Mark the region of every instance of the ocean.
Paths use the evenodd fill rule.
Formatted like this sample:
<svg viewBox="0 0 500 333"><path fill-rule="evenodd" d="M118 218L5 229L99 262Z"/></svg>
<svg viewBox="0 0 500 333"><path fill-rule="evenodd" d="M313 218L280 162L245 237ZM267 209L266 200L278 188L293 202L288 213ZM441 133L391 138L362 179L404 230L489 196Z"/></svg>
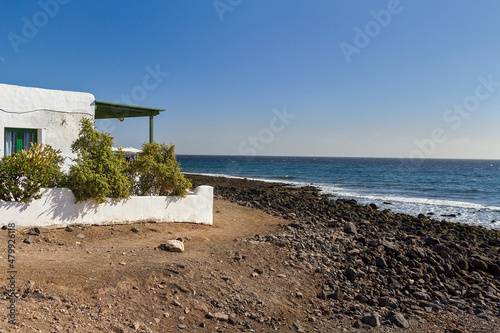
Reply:
<svg viewBox="0 0 500 333"><path fill-rule="evenodd" d="M289 183L298 186L313 185L336 198L354 199L361 204L375 203L380 209L388 209L396 213L404 213L414 215L423 214L438 220L445 219L449 221L481 226L492 229L500 229L500 160L461 160L431 159L419 160L380 158L340 158L318 157L268 157L177 155L183 172L210 175L245 178L258 180Z"/></svg>

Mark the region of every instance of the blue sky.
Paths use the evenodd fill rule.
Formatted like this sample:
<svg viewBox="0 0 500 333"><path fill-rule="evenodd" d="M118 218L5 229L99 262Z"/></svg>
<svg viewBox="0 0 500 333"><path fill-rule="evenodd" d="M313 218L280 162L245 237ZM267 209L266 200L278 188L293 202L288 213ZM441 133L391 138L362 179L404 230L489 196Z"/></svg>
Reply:
<svg viewBox="0 0 500 333"><path fill-rule="evenodd" d="M0 83L93 93L97 100L167 109L155 119L155 137L157 141L176 144L178 154L250 154L267 155L480 158L500 159L500 3L496 1L427 1L235 0L101 1L44 0L40 1L10 1L2 4L0 33ZM148 119L127 119L121 123L117 121L98 121L98 127L111 133L118 145L139 147L148 137Z"/></svg>

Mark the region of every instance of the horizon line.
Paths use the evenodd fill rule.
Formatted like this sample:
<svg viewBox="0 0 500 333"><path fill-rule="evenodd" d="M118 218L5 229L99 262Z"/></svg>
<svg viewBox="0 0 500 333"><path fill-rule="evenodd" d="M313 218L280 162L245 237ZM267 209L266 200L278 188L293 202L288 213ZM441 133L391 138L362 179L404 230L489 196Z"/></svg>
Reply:
<svg viewBox="0 0 500 333"><path fill-rule="evenodd" d="M400 157L386 157L364 156L324 156L302 155L247 155L225 154L204 154L182 153L176 153L177 156L208 156L231 157L258 157L297 158L350 158L354 159L358 158L369 159L389 159L412 160L422 161L425 160L451 160L492 161L500 161L500 158L469 158L447 157L428 157L422 158Z"/></svg>

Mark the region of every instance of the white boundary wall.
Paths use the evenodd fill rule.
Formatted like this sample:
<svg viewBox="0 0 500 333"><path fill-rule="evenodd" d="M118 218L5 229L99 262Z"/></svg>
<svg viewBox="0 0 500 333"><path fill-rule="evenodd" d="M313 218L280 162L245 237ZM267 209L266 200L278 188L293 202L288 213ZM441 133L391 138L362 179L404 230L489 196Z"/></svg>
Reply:
<svg viewBox="0 0 500 333"><path fill-rule="evenodd" d="M38 133L38 142L51 145L54 149L60 149L65 160L65 169L67 169L70 162L75 156L71 151L71 143L77 139L80 127L80 119L85 118L95 118L95 97L89 93L85 93L26 87L4 84L0 84L0 157L4 157L4 128L15 128L36 129Z"/></svg>
<svg viewBox="0 0 500 333"><path fill-rule="evenodd" d="M117 224L147 221L162 222L188 222L213 225L213 186L198 186L194 192L188 192L185 198L170 196L162 196L156 197L152 196L144 197L134 196L126 200L101 204L86 202L75 203L75 198L70 189L62 188L42 189L42 198L27 203L0 201L0 224L5 225L12 222L16 223L16 228L50 226L61 227L74 224L85 224L89 225L102 224Z"/></svg>

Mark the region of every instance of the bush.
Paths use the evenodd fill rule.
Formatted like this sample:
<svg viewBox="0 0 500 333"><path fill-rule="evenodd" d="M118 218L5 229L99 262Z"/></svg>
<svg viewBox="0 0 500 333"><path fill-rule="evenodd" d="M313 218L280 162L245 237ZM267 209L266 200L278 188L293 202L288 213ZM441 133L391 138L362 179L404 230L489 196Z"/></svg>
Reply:
<svg viewBox="0 0 500 333"><path fill-rule="evenodd" d="M78 155L74 160L75 164L70 167L68 178L68 186L72 191L76 198L77 202L93 199L98 203L102 203L107 202L106 197L110 198L114 201L118 201L129 197L130 181L124 174L127 167L127 162L120 156L115 155L112 150L113 142L113 138L107 133L103 133L94 129L94 122L85 118L81 120L81 126L79 137L72 143L72 151Z"/></svg>
<svg viewBox="0 0 500 333"><path fill-rule="evenodd" d="M174 145L169 146L165 144L151 143L142 144L142 151L133 162L129 163L128 175L132 183L131 194L141 196L154 195L167 196L171 195L184 197L186 193L186 189L188 189L192 186L190 181L184 177L179 164L176 159Z"/></svg>
<svg viewBox="0 0 500 333"><path fill-rule="evenodd" d="M39 192L41 188L64 186L64 175L60 168L63 162L60 150L55 150L51 146L47 145L32 143L29 149L20 151L10 156L3 157L0 161L0 178L2 181L0 184L0 200L9 201L19 201L27 203L32 199L38 199L42 196Z"/></svg>

